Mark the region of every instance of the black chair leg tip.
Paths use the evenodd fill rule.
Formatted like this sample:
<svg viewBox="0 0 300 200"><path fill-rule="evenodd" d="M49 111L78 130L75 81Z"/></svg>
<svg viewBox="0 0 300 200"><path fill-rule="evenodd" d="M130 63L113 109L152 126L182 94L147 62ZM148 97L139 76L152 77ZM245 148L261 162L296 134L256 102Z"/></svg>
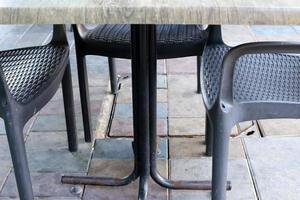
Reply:
<svg viewBox="0 0 300 200"><path fill-rule="evenodd" d="M232 186L231 181L228 181L227 184L227 188L225 188L229 191L233 190L232 189Z"/></svg>
<svg viewBox="0 0 300 200"><path fill-rule="evenodd" d="M212 157L212 153L210 152L206 152L205 156L206 155L208 157Z"/></svg>
<svg viewBox="0 0 300 200"><path fill-rule="evenodd" d="M92 142L91 138L85 138L85 142L87 143L91 143Z"/></svg>
<svg viewBox="0 0 300 200"><path fill-rule="evenodd" d="M69 151L74 153L78 151L78 147L71 147L73 148L69 148Z"/></svg>

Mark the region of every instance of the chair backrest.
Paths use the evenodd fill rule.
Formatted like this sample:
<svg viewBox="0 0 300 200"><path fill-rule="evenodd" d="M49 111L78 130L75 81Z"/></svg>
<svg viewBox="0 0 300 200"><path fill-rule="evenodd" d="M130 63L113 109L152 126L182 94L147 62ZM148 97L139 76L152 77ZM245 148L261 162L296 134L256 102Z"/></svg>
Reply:
<svg viewBox="0 0 300 200"><path fill-rule="evenodd" d="M217 103L216 106L221 106L223 111L227 112L233 109L240 120L244 121L256 119L287 118L300 118L300 113L299 111L300 107L300 103L284 101L280 102L275 101L257 102L238 102L234 101L233 92L233 82L234 70L237 62L242 56L252 54L276 53L279 54L281 53L286 54L300 54L300 43L282 42L257 42L253 43L249 43L240 45L233 48L227 53L223 60L222 75L221 85L219 99L215 102ZM219 103L221 105L217 105Z"/></svg>
<svg viewBox="0 0 300 200"><path fill-rule="evenodd" d="M15 101L10 92L5 80L6 80L5 77L2 66L1 65L1 58L0 60L0 117L2 117L5 112L5 110L4 110L7 106L8 102L14 102L15 104ZM50 44L57 45L68 45L68 42L65 30L65 25L53 25L53 35Z"/></svg>

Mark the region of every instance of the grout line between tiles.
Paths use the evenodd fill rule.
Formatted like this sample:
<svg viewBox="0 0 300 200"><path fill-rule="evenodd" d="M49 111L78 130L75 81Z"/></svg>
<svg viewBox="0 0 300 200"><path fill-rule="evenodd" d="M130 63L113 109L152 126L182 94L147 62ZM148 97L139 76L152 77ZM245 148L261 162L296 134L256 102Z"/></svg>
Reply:
<svg viewBox="0 0 300 200"><path fill-rule="evenodd" d="M260 136L262 137L266 137L266 134L260 121L258 120L255 121L258 131L259 129Z"/></svg>
<svg viewBox="0 0 300 200"><path fill-rule="evenodd" d="M0 195L2 191L3 190L6 183L10 174L11 174L12 170L12 166L10 166L8 172L7 172L5 177L1 185L0 186Z"/></svg>
<svg viewBox="0 0 300 200"><path fill-rule="evenodd" d="M253 187L255 191L255 193L257 200L261 200L261 196L259 190L257 182L254 176L254 171L251 164L250 159L249 153L248 153L244 138L241 139L242 144L242 148L243 148L246 159L247 164L249 171Z"/></svg>

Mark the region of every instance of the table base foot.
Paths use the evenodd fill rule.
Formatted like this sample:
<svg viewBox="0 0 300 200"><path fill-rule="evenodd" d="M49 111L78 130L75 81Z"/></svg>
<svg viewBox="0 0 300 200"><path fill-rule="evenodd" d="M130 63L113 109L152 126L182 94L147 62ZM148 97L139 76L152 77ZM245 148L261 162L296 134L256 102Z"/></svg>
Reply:
<svg viewBox="0 0 300 200"><path fill-rule="evenodd" d="M137 177L135 171L133 173L128 176L124 178L117 178L105 177L101 177L93 176L95 177L89 176L62 176L61 182L64 184L78 184L87 185L106 186L122 186L130 184L132 182L137 179Z"/></svg>
<svg viewBox="0 0 300 200"><path fill-rule="evenodd" d="M212 190L212 182L210 181L189 181L177 180L175 181L167 179L160 175L158 171L157 170L151 171L151 176L154 181L161 186L169 189L180 190ZM229 181L228 180L226 188L227 190L231 190L231 182Z"/></svg>

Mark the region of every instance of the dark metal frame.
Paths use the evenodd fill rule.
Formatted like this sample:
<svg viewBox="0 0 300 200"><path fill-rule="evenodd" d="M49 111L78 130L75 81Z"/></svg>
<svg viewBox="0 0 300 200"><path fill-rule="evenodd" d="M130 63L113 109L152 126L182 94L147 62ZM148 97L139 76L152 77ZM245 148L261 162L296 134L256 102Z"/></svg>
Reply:
<svg viewBox="0 0 300 200"><path fill-rule="evenodd" d="M208 106L208 100L204 92L203 97L206 107L210 124L213 130L213 135L209 136L213 142L213 177L212 181L213 185L212 196L212 200L222 200L226 199L226 186L228 157L230 131L237 123L244 121L264 119L283 118L300 118L300 103L282 102L244 102L240 103L233 100L233 75L236 61L241 57L248 54L279 53L300 54L300 43L276 42L257 42L240 45L231 49L224 58L222 66L222 75L220 91L216 101L212 106ZM212 26L213 31L217 33L214 38L218 40L210 40L215 44L222 44L221 35L221 26Z"/></svg>
<svg viewBox="0 0 300 200"><path fill-rule="evenodd" d="M157 170L156 159L157 140L156 125L157 120L156 117L157 95L156 86L157 80L156 37L156 25L131 25L132 53L132 83L134 131L134 143L135 167L133 171L129 176L120 179L116 178L83 176L62 176L62 183L108 186L117 186L126 185L137 179L139 176L140 180L139 193L138 199L143 200L147 198L148 184L148 179L150 175L156 183L163 187L171 189L200 190L211 190L212 186L211 181L177 181L169 180L161 176ZM227 189L230 189L230 181L227 184Z"/></svg>
<svg viewBox="0 0 300 200"><path fill-rule="evenodd" d="M53 37L49 45L57 45L66 47L67 51L64 58L64 62L58 67L62 69L50 79L48 85L38 94L26 104L22 104L16 101L12 96L8 88L4 74L0 66L0 117L4 119L7 137L14 168L15 175L20 199L23 200L33 200L34 197L28 164L24 141L23 130L24 126L28 120L49 102L52 97L53 97L61 82L62 84L63 95L64 101L65 113L67 129L69 149L72 152L77 151L77 140L75 118L71 74L68 56L69 56L68 45L65 29L63 25L54 25L53 30Z"/></svg>

